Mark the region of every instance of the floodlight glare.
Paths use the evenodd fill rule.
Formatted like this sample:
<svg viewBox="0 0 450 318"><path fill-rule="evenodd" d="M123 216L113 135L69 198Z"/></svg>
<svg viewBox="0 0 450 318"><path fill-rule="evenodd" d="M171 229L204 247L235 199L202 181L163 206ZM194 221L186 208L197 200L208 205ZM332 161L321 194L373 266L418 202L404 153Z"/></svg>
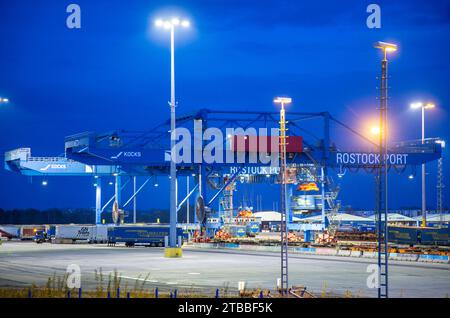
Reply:
<svg viewBox="0 0 450 318"><path fill-rule="evenodd" d="M186 20L180 20L179 18L175 17L169 20L165 20L158 18L160 19L155 20L155 26L159 28L163 28L167 30L169 30L172 28L179 26L186 28L190 26L190 21L185 19Z"/></svg>
<svg viewBox="0 0 450 318"><path fill-rule="evenodd" d="M164 28L167 29L171 29L172 25L171 22L167 21L165 21L163 25Z"/></svg>
<svg viewBox="0 0 450 318"><path fill-rule="evenodd" d="M413 103L409 106L413 109L418 109L422 107L423 107L423 103L419 102L414 102L416 103Z"/></svg>
<svg viewBox="0 0 450 318"><path fill-rule="evenodd" d="M371 133L374 135L379 135L380 133L380 128L377 126L375 126L371 128Z"/></svg>
<svg viewBox="0 0 450 318"><path fill-rule="evenodd" d="M281 104L290 104L292 101L292 99L288 97L277 97L274 99L274 103Z"/></svg>
<svg viewBox="0 0 450 318"><path fill-rule="evenodd" d="M428 109L432 109L436 107L435 104L429 102L425 104L421 102L416 102L414 103L413 103L409 106L413 109L422 109L420 108Z"/></svg>
<svg viewBox="0 0 450 318"><path fill-rule="evenodd" d="M375 43L374 47L377 48L381 49L387 52L392 52L397 51L397 45L395 44L379 41L376 43Z"/></svg>
<svg viewBox="0 0 450 318"><path fill-rule="evenodd" d="M177 18L173 18L171 21L171 22L174 26L178 26L180 24L180 20Z"/></svg>

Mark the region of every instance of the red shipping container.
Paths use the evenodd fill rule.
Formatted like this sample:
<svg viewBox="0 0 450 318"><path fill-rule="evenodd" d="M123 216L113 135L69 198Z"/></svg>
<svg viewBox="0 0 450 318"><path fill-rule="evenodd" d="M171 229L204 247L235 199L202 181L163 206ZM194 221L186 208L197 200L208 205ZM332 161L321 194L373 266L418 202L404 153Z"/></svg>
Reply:
<svg viewBox="0 0 450 318"><path fill-rule="evenodd" d="M253 136L235 135L231 141L231 150L235 152L260 152L264 151L271 152L271 142L273 138L279 139L278 135L277 137L268 136ZM303 150L303 137L299 136L288 136L287 138L286 153L301 153ZM263 150L263 137L266 141L266 149ZM279 153L279 150L274 150Z"/></svg>

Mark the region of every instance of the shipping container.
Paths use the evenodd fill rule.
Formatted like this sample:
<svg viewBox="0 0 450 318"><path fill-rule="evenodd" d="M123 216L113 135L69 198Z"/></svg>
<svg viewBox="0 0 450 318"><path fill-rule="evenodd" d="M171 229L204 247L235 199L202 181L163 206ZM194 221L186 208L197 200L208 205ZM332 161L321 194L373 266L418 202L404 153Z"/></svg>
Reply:
<svg viewBox="0 0 450 318"><path fill-rule="evenodd" d="M420 229L419 244L428 245L443 245L447 246L450 245L450 229L448 228L422 228L424 229Z"/></svg>
<svg viewBox="0 0 450 318"><path fill-rule="evenodd" d="M245 237L247 233L246 228L246 226L237 225L233 225L228 227L229 234L233 237Z"/></svg>
<svg viewBox="0 0 450 318"><path fill-rule="evenodd" d="M417 228L409 227L388 227L388 241L391 243L404 244L409 245L413 245L417 244L419 232Z"/></svg>
<svg viewBox="0 0 450 318"><path fill-rule="evenodd" d="M107 243L108 241L108 226L102 225L96 225L93 230L90 239L89 239L91 243Z"/></svg>
<svg viewBox="0 0 450 318"><path fill-rule="evenodd" d="M0 232L2 237L5 237L9 239L14 238L18 238L20 235L20 226L5 225L1 225L3 226L0 226Z"/></svg>
<svg viewBox="0 0 450 318"><path fill-rule="evenodd" d="M108 240L107 231L108 226L104 225L58 225L54 226L50 226L48 236L52 238L57 242L70 242L71 239L72 242L79 241L85 241L89 243L107 243Z"/></svg>
<svg viewBox="0 0 450 318"><path fill-rule="evenodd" d="M94 227L96 226L88 225L57 225L55 229L55 236L54 236L56 240L70 240L74 241L81 240L89 241L93 235Z"/></svg>
<svg viewBox="0 0 450 318"><path fill-rule="evenodd" d="M247 235L252 236L254 236L260 232L260 226L261 224L262 223L254 221L256 222L251 221L253 222L249 222L246 226Z"/></svg>
<svg viewBox="0 0 450 318"><path fill-rule="evenodd" d="M107 233L108 237L108 244L113 245L117 243L125 243L126 246L142 245L151 246L164 246L165 242L165 237L169 235L169 226L167 225L132 226L123 225L121 226L116 226L108 227ZM183 240L187 240L187 233L184 233L182 228L177 227L177 237L181 236Z"/></svg>

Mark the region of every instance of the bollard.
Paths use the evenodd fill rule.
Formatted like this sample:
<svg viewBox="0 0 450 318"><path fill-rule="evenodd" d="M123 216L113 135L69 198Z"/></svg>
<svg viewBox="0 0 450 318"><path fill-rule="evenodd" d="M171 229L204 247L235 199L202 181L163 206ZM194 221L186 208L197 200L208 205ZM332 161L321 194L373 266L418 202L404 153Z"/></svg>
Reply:
<svg viewBox="0 0 450 318"><path fill-rule="evenodd" d="M264 299L263 295L263 291L260 291L260 296L258 297L262 299L263 297Z"/></svg>
<svg viewBox="0 0 450 318"><path fill-rule="evenodd" d="M67 297L68 298L70 299L71 297L71 292L72 291L68 290Z"/></svg>
<svg viewBox="0 0 450 318"><path fill-rule="evenodd" d="M81 300L82 296L82 288L79 288L78 293L78 298L80 298Z"/></svg>
<svg viewBox="0 0 450 318"><path fill-rule="evenodd" d="M30 288L28 291L28 298L32 298L32 292Z"/></svg>
<svg viewBox="0 0 450 318"><path fill-rule="evenodd" d="M174 298L177 298L177 290L175 290L174 293Z"/></svg>
<svg viewBox="0 0 450 318"><path fill-rule="evenodd" d="M116 294L117 298L120 298L120 288L117 288Z"/></svg>
<svg viewBox="0 0 450 318"><path fill-rule="evenodd" d="M216 289L215 296L216 299L220 298L219 297L219 289Z"/></svg>
<svg viewBox="0 0 450 318"><path fill-rule="evenodd" d="M155 298L158 298L158 288L156 288L155 291Z"/></svg>
<svg viewBox="0 0 450 318"><path fill-rule="evenodd" d="M127 292L127 298L130 299L130 292Z"/></svg>

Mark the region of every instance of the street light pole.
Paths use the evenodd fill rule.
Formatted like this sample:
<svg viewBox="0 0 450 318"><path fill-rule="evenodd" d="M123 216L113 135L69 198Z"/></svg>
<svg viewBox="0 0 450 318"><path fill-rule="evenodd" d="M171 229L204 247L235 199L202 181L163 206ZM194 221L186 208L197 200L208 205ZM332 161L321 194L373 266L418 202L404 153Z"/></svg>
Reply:
<svg viewBox="0 0 450 318"><path fill-rule="evenodd" d="M175 98L175 80L174 47L174 26L172 22L170 31L171 45L171 99L170 103L171 113L171 150L170 173L170 225L169 242L169 246L172 248L176 247L176 231L177 213L176 209L177 203L177 184L176 165L175 158L176 154L174 150L175 148L175 131L176 127Z"/></svg>
<svg viewBox="0 0 450 318"><path fill-rule="evenodd" d="M422 173L421 188L422 186L422 227L426 226L426 174L426 170L425 163L422 163L421 171ZM422 115L422 144L426 143L425 142L425 107L422 107L421 111Z"/></svg>
<svg viewBox="0 0 450 318"><path fill-rule="evenodd" d="M426 166L424 162L421 167L422 178L421 183L422 197L422 205L421 209L422 215L422 221L421 226L424 227L426 226L426 170ZM425 110L427 109L431 109L435 107L435 105L431 103L424 104L421 102L417 102L410 105L411 109L416 109L420 108L421 110L421 132L422 144L426 143L425 142Z"/></svg>
<svg viewBox="0 0 450 318"><path fill-rule="evenodd" d="M157 27L162 27L167 30L170 30L171 63L171 88L170 111L171 115L170 126L171 153L170 170L170 214L169 218L170 222L169 237L169 247L173 249L177 247L176 227L177 219L177 180L176 161L175 144L176 114L175 109L176 105L175 92L175 42L175 28L179 26L185 27L189 27L190 23L186 20L181 21L177 18L173 18L170 20L163 20L159 19L154 22ZM166 253L166 256L173 257L181 256L181 252L174 251Z"/></svg>
<svg viewBox="0 0 450 318"><path fill-rule="evenodd" d="M377 42L374 47L383 50L383 59L381 63L380 94L380 101L379 148L380 164L377 170L376 181L376 207L377 227L378 273L379 277L378 290L378 298L388 298L388 244L388 165L387 161L388 149L388 144L387 140L388 136L388 64L387 53L396 51L398 47L394 44L383 42Z"/></svg>

